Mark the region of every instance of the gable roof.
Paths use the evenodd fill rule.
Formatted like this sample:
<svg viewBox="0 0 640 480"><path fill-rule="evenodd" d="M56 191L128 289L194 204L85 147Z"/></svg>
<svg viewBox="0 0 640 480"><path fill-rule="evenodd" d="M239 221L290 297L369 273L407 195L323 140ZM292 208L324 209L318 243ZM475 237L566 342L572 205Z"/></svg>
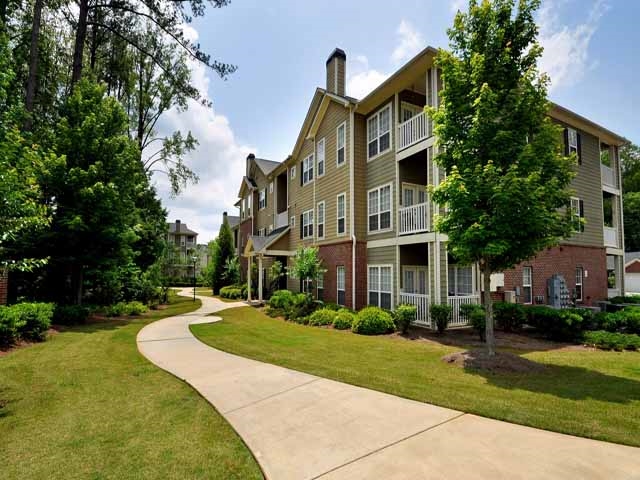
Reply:
<svg viewBox="0 0 640 480"><path fill-rule="evenodd" d="M276 168L280 165L280 162L264 159L259 158L255 158L254 160L256 164L265 175L266 177L270 173Z"/></svg>
<svg viewBox="0 0 640 480"><path fill-rule="evenodd" d="M227 220L230 228L232 229L238 226L240 222L240 217L238 216L233 216L227 215Z"/></svg>
<svg viewBox="0 0 640 480"><path fill-rule="evenodd" d="M246 255L252 251L256 253L263 252L266 248L274 243L283 236L290 230L290 226L284 226L276 229L272 231L269 235L265 236L261 236L253 235L249 236L244 252Z"/></svg>
<svg viewBox="0 0 640 480"><path fill-rule="evenodd" d="M625 252L625 266L627 266L632 263L636 261L640 261L640 251L636 252Z"/></svg>
<svg viewBox="0 0 640 480"><path fill-rule="evenodd" d="M172 223L168 223L169 229L169 233L176 233L183 234L198 235L198 233L192 230L188 229L187 224L181 222L180 225L180 230L178 233L176 229L176 223L174 222L170 222Z"/></svg>

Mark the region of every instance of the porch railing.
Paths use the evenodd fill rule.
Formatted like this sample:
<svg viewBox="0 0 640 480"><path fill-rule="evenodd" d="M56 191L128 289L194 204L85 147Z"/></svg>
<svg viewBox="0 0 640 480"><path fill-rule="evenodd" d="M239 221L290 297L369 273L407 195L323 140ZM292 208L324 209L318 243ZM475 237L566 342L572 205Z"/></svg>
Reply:
<svg viewBox="0 0 640 480"><path fill-rule="evenodd" d="M397 151L400 151L411 146L428 137L431 133L431 120L423 111L408 120L398 125Z"/></svg>
<svg viewBox="0 0 640 480"><path fill-rule="evenodd" d="M615 227L611 227L603 226L604 234L604 245L609 247L613 247L615 248L619 247L618 238L618 232Z"/></svg>
<svg viewBox="0 0 640 480"><path fill-rule="evenodd" d="M615 171L611 167L601 164L601 172L602 184L613 188L617 188L615 177Z"/></svg>
<svg viewBox="0 0 640 480"><path fill-rule="evenodd" d="M413 206L399 208L399 222L400 234L410 234L428 231L429 225L429 211L427 203L421 203Z"/></svg>
<svg viewBox="0 0 640 480"><path fill-rule="evenodd" d="M286 210L282 212L277 214L276 219L276 223L275 228L279 228L288 225L288 211Z"/></svg>
<svg viewBox="0 0 640 480"><path fill-rule="evenodd" d="M424 294L417 294L400 292L400 304L409 304L417 307L417 311L415 324L430 327L431 325L429 315L429 296Z"/></svg>
<svg viewBox="0 0 640 480"><path fill-rule="evenodd" d="M468 296L448 296L448 303L452 309L451 318L449 323L449 327L462 326L469 324L468 320L460 315L460 306L464 304L480 304L480 295L470 295Z"/></svg>

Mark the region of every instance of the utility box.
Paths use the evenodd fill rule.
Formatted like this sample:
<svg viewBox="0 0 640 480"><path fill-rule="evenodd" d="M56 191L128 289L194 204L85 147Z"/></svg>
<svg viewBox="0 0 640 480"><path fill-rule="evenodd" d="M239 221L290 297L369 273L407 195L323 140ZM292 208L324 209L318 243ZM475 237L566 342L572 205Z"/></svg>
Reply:
<svg viewBox="0 0 640 480"><path fill-rule="evenodd" d="M547 296L549 305L555 308L568 308L571 304L571 297L565 280L563 276L559 274L555 274L547 280Z"/></svg>

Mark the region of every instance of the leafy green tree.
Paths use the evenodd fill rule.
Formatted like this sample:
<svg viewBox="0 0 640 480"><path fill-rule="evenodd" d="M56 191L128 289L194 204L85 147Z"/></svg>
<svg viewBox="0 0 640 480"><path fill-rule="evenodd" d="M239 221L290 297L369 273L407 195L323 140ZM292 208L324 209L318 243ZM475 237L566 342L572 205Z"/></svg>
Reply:
<svg viewBox="0 0 640 480"><path fill-rule="evenodd" d="M440 109L431 112L439 142L438 164L447 174L446 179L432 190L435 203L449 207L437 218L436 229L448 235L450 251L460 263L478 263L485 281L484 302L487 316L486 337L489 355L494 355L493 316L489 285L491 273L507 269L533 256L542 249L556 244L571 232L569 184L573 175L574 158L562 156L560 145L561 133L548 116L549 106L547 95L548 76L537 72L537 62L543 50L536 40L538 29L534 21L534 15L540 0L511 0L473 1L469 5L469 13L457 13L452 28L448 30L451 51L440 50L437 60L445 86L441 93Z"/></svg>
<svg viewBox="0 0 640 480"><path fill-rule="evenodd" d="M625 250L631 252L640 250L640 192L627 192L623 198L624 218Z"/></svg>
<svg viewBox="0 0 640 480"><path fill-rule="evenodd" d="M235 255L226 259L224 272L223 277L225 281L228 285L235 285L239 284L240 280L240 263L238 257Z"/></svg>
<svg viewBox="0 0 640 480"><path fill-rule="evenodd" d="M640 146L636 145L631 142L620 148L620 155L622 172L623 190L625 193L632 192L640 192Z"/></svg>
<svg viewBox="0 0 640 480"><path fill-rule="evenodd" d="M216 246L213 258L213 268L211 284L214 294L218 293L220 288L222 287L225 279L224 276L227 259L235 257L233 236L226 216L224 216L223 219L216 242Z"/></svg>
<svg viewBox="0 0 640 480"><path fill-rule="evenodd" d="M298 247L294 257L292 266L287 268L289 277L296 279L302 279L305 292L310 293L313 281L323 275L326 270L323 268L322 261L319 255L319 249L316 247Z"/></svg>

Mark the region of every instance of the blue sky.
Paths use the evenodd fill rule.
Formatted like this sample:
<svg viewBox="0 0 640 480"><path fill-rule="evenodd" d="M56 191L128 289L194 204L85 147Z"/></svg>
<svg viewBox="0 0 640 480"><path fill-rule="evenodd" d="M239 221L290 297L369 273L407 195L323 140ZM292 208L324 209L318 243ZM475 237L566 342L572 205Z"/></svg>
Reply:
<svg viewBox="0 0 640 480"><path fill-rule="evenodd" d="M211 111L193 104L186 113L170 112L163 120L161 129L168 131L176 129L191 130L200 142L200 147L187 159L202 180L177 199L169 199L165 182L158 177L158 186L171 220L178 218L200 233L199 242L203 243L217 236L223 210L236 214L234 205L247 153L252 152L261 157L281 161L290 153L315 88L325 84L325 59L336 46L347 52L347 93L360 98L425 46L447 47L446 29L451 25L454 12L468 3L463 0L328 1L316 2L275 0L265 1L235 0L227 8L212 10L186 28L215 59L237 65L239 69L224 82L198 65L193 66L193 81L207 92L214 105ZM539 13L540 39L546 51L540 65L552 78L550 99L636 142L640 143L640 124L634 114L640 103L640 94L636 84L640 75L640 29L636 26L640 13L640 0L545 0Z"/></svg>

